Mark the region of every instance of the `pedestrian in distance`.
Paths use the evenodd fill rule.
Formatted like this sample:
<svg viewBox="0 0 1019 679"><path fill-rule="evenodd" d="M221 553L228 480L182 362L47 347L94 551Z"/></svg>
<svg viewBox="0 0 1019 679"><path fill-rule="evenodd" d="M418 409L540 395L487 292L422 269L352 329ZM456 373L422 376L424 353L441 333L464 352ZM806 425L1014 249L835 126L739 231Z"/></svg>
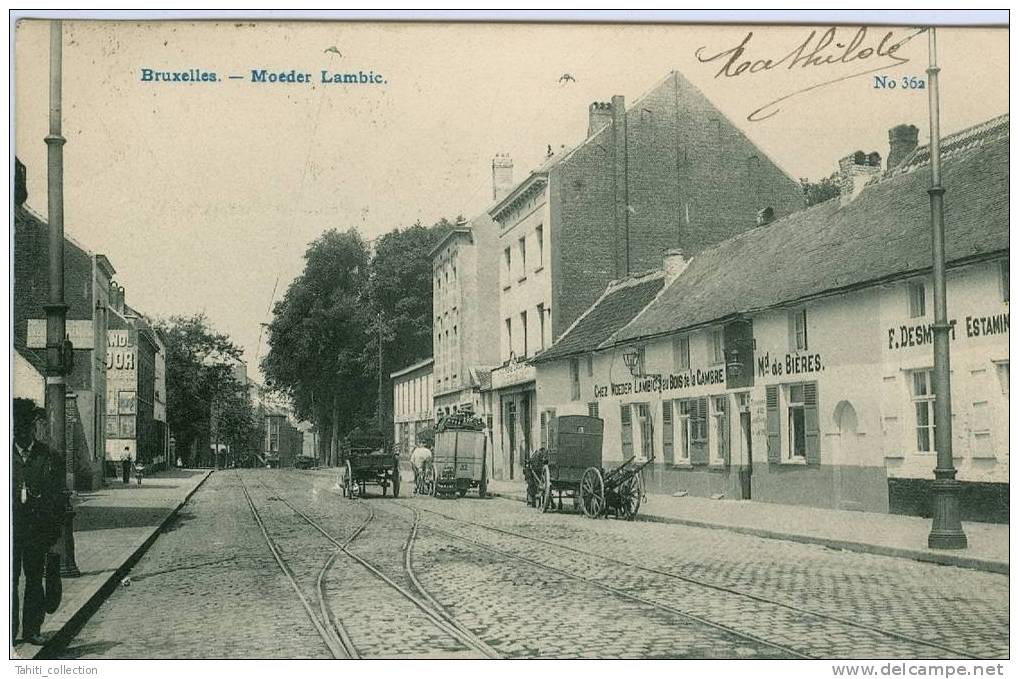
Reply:
<svg viewBox="0 0 1019 679"><path fill-rule="evenodd" d="M45 411L28 399L15 398L13 402L14 441L12 447L12 508L13 540L12 615L11 640L15 644L19 628L23 631L23 641L37 645L45 643L40 634L46 611L46 598L43 582L48 556L58 540L67 499L64 490L64 462L44 443L36 437L35 428L38 421L45 418ZM19 582L23 571L25 579L24 600L19 603ZM59 568L59 560L51 558L52 567Z"/></svg>
<svg viewBox="0 0 1019 679"><path fill-rule="evenodd" d="M144 466L136 461L134 465L134 470L136 478L137 484L141 486L144 470Z"/></svg>
<svg viewBox="0 0 1019 679"><path fill-rule="evenodd" d="M130 453L129 448L125 446L125 451L121 466L122 480L125 485L129 484L132 464L132 459Z"/></svg>

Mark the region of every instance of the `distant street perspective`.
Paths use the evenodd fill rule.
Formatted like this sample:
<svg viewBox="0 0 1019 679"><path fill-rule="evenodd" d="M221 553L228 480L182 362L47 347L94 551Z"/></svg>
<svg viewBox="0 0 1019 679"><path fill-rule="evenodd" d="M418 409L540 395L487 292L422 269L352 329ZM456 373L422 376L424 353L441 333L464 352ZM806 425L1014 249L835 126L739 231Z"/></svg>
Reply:
<svg viewBox="0 0 1019 679"><path fill-rule="evenodd" d="M521 502L503 498L443 500L419 496L345 498L333 471L234 470L214 472L131 571L129 585L121 584L61 652L61 658L371 658L375 657L582 658L937 658L1004 657L1008 651L1007 576L686 526L607 519L592 522L572 511L541 513Z"/></svg>

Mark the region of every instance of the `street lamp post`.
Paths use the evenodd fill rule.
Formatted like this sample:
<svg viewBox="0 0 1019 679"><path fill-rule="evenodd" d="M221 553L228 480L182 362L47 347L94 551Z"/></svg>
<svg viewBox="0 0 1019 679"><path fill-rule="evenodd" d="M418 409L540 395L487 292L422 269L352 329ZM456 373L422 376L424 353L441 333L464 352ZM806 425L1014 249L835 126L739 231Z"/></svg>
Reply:
<svg viewBox="0 0 1019 679"><path fill-rule="evenodd" d="M934 343L933 383L935 400L935 445L937 453L937 465L935 469L933 520L927 544L933 549L961 549L967 547L967 538L961 527L958 496L960 485L956 478L952 447L952 422L949 335L951 327L947 319L945 261L944 208L943 198L945 190L941 185L938 78L935 29L931 26L928 30L930 66L927 70L930 114L930 142L931 186L929 191L931 210L935 321L933 325Z"/></svg>
<svg viewBox="0 0 1019 679"><path fill-rule="evenodd" d="M48 299L44 307L46 315L46 405L50 443L65 460L65 509L62 534L62 575L74 577L80 575L76 563L73 524L74 514L70 499L74 489L74 470L73 447L68 447L66 439L66 377L72 353L66 338L66 315L68 307L64 299L63 147L65 140L62 134L62 23L58 20L51 22L50 47L50 96L49 133L45 138L48 154L48 244L49 248L48 271Z"/></svg>

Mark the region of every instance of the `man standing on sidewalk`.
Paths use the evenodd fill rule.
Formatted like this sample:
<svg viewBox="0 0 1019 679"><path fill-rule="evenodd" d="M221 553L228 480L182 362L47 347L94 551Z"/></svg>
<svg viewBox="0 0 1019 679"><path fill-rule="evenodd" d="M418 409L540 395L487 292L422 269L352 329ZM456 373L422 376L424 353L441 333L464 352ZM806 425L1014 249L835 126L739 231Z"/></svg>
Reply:
<svg viewBox="0 0 1019 679"><path fill-rule="evenodd" d="M59 537L64 504L64 463L43 443L35 438L35 425L38 419L45 418L45 410L36 407L32 400L15 398L13 404L14 443L12 453L12 510L13 532L12 613L12 645L16 640L20 621L26 642L41 645L40 631L45 615L43 580L46 556ZM19 582L22 570L25 576L24 602L19 612Z"/></svg>

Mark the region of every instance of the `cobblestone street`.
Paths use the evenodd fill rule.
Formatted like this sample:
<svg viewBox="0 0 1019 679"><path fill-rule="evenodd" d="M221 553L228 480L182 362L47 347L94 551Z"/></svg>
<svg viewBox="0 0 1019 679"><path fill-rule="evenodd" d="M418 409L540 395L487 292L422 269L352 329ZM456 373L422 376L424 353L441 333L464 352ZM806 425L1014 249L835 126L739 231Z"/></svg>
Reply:
<svg viewBox="0 0 1019 679"><path fill-rule="evenodd" d="M1008 655L1007 576L692 527L638 521L590 520L569 512L542 514L520 502L471 497L455 500L413 497L408 483L397 500L374 493L359 501L342 498L333 471L242 470L215 472L59 656L66 658L346 658L350 657L663 658L1000 658Z"/></svg>

